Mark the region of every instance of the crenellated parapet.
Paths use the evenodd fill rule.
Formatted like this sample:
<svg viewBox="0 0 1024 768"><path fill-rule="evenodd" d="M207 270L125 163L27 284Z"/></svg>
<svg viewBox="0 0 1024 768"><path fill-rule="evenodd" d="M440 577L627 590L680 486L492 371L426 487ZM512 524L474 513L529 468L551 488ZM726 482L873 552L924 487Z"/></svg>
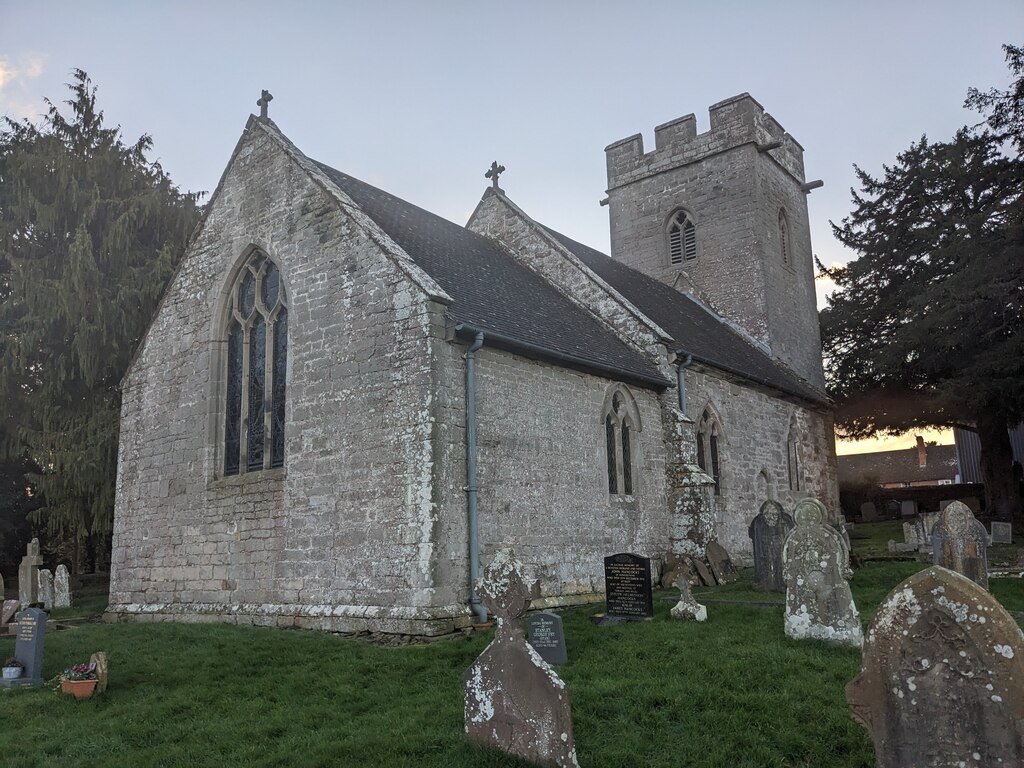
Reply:
<svg viewBox="0 0 1024 768"><path fill-rule="evenodd" d="M713 155L747 145L771 157L800 183L804 182L803 148L750 94L744 93L713 105L709 109L711 129L697 134L696 116L690 114L655 127L655 150L645 153L642 135L637 134L613 143L605 148L609 191L637 180L703 160Z"/></svg>

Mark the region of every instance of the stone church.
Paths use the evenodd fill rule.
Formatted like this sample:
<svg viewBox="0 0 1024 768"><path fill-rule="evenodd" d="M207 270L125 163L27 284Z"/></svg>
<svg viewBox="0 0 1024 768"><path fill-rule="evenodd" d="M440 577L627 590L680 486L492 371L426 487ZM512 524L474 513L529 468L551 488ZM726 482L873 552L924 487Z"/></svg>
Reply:
<svg viewBox="0 0 1024 768"><path fill-rule="evenodd" d="M802 147L748 94L711 106L709 130L698 134L693 114L658 127L649 152L638 134L606 147L611 257L566 237L521 209L499 188L499 166L465 228L305 156L264 113L250 118L123 383L123 400L109 608L111 619L205 621L436 635L485 619L472 580L498 549L511 546L542 585L541 607L602 600L604 556L625 550L651 556L657 568L671 553L699 553L715 537L741 560L750 554L747 526L767 497L789 504L809 494L822 499L838 519L832 413L824 389L814 287Z"/></svg>

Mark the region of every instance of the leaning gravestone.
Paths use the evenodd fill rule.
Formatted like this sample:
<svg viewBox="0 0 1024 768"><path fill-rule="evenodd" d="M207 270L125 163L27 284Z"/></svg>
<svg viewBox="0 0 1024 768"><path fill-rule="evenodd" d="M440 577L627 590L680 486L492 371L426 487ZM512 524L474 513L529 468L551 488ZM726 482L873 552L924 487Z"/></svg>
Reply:
<svg viewBox="0 0 1024 768"><path fill-rule="evenodd" d="M873 740L878 768L929 766L987 768L994 766L1024 766L1024 636L1012 618L992 596L967 577L935 565L908 578L892 590L880 606L867 632L860 676L845 687L853 718L868 730Z"/></svg>
<svg viewBox="0 0 1024 768"><path fill-rule="evenodd" d="M20 613L17 622L15 657L21 662L23 669L21 677L8 680L0 680L2 687L25 687L42 685L42 666L47 614L38 608L28 608Z"/></svg>
<svg viewBox="0 0 1024 768"><path fill-rule="evenodd" d="M38 602L38 569L42 562L38 538L33 538L27 548L27 552L19 567L19 601L21 605L26 606Z"/></svg>
<svg viewBox="0 0 1024 768"><path fill-rule="evenodd" d="M95 665L95 669L97 677L97 685L95 691L98 694L104 693L107 687L108 679L108 665L106 652L101 651L91 654L90 661L90 665Z"/></svg>
<svg viewBox="0 0 1024 768"><path fill-rule="evenodd" d="M960 502L953 502L942 513L933 530L932 542L933 564L944 567L962 574L974 581L984 588L988 589L987 554L988 535L983 525L976 520L970 508Z"/></svg>
<svg viewBox="0 0 1024 768"><path fill-rule="evenodd" d="M783 548L783 574L786 584L785 634L794 639L812 638L859 648L864 640L859 616L847 580L851 574L848 550L835 528L825 522L825 507L815 499L805 499L798 503L794 513L796 525L787 538Z"/></svg>
<svg viewBox="0 0 1024 768"><path fill-rule="evenodd" d="M636 620L653 617L653 605L650 558L630 553L618 553L604 558L607 613L608 617L623 619Z"/></svg>
<svg viewBox="0 0 1024 768"><path fill-rule="evenodd" d="M693 620L701 623L707 619L707 615L706 606L700 604L693 598L688 580L681 577L676 581L676 586L680 591L680 597L678 603L669 611L672 618L683 620Z"/></svg>
<svg viewBox="0 0 1024 768"><path fill-rule="evenodd" d="M991 524L991 544L1012 544L1012 523L1006 522L993 521Z"/></svg>
<svg viewBox="0 0 1024 768"><path fill-rule="evenodd" d="M18 600L12 599L4 600L0 614L0 626L8 625L12 620L19 606Z"/></svg>
<svg viewBox="0 0 1024 768"><path fill-rule="evenodd" d="M470 740L540 764L577 768L569 700L565 684L548 664L525 641L519 621L533 599L540 596L539 583L535 581L529 587L521 565L510 550L499 551L476 587L481 599L496 618L496 636L465 674L465 731Z"/></svg>
<svg viewBox="0 0 1024 768"><path fill-rule="evenodd" d="M38 601L43 603L44 609L49 610L53 609L54 591L53 575L49 569L40 569L38 573L38 578L39 582L38 589Z"/></svg>
<svg viewBox="0 0 1024 768"><path fill-rule="evenodd" d="M530 615L527 619L527 634L528 642L547 663L554 665L567 663L567 657L563 627L561 617L556 614L548 612L541 612Z"/></svg>
<svg viewBox="0 0 1024 768"><path fill-rule="evenodd" d="M759 513L750 524L748 534L752 541L755 573L755 589L771 591L785 591L785 582L782 575L782 552L785 539L795 524L792 518L777 501L769 500L762 504Z"/></svg>
<svg viewBox="0 0 1024 768"><path fill-rule="evenodd" d="M71 598L69 574L67 567L63 564L57 566L53 582L54 588L53 608L67 608L71 606Z"/></svg>
<svg viewBox="0 0 1024 768"><path fill-rule="evenodd" d="M738 575L737 571L726 549L716 540L711 540L706 547L706 554L708 563L719 585L737 580Z"/></svg>

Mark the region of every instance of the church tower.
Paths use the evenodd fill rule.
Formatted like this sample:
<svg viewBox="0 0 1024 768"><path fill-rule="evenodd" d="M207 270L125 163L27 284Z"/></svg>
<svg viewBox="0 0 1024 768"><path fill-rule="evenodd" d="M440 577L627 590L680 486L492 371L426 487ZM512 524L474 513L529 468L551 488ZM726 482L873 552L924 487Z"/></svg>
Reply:
<svg viewBox="0 0 1024 768"><path fill-rule="evenodd" d="M688 291L769 348L772 354L813 385L824 389L806 194L813 185L805 184L802 147L747 93L710 106L710 131L698 134L693 113L655 128L655 150L645 153L641 134L632 136L606 147L612 257L680 290ZM686 339L676 339L685 348Z"/></svg>

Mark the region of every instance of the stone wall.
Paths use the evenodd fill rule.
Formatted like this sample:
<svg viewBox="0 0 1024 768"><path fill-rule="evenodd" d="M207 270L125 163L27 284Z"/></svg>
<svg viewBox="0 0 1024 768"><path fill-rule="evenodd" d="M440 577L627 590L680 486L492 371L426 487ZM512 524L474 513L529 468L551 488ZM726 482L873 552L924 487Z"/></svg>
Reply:
<svg viewBox="0 0 1024 768"><path fill-rule="evenodd" d="M753 554L747 531L761 504L769 497L778 500L789 510L800 499L811 495L823 502L834 520L842 520L838 499L837 469L834 451L834 433L831 413L826 410L816 410L722 378L709 372L690 369L686 373L688 415L696 423L709 403L719 418L723 431L720 443L721 493L715 500L715 527L719 541L734 555L747 560ZM791 489L787 453L791 424L798 452L798 489Z"/></svg>
<svg viewBox="0 0 1024 768"><path fill-rule="evenodd" d="M369 627L405 632L449 631L467 612L449 593L435 589L434 576L444 555L433 547L437 513L434 496L433 389L437 374L431 348L444 329L440 312L324 188L316 184L272 132L255 123L246 132L124 385L111 582L111 614L153 619L220 620L352 630ZM289 303L286 452L284 469L221 478L220 437L223 414L223 295L238 264L254 244L279 264Z"/></svg>

